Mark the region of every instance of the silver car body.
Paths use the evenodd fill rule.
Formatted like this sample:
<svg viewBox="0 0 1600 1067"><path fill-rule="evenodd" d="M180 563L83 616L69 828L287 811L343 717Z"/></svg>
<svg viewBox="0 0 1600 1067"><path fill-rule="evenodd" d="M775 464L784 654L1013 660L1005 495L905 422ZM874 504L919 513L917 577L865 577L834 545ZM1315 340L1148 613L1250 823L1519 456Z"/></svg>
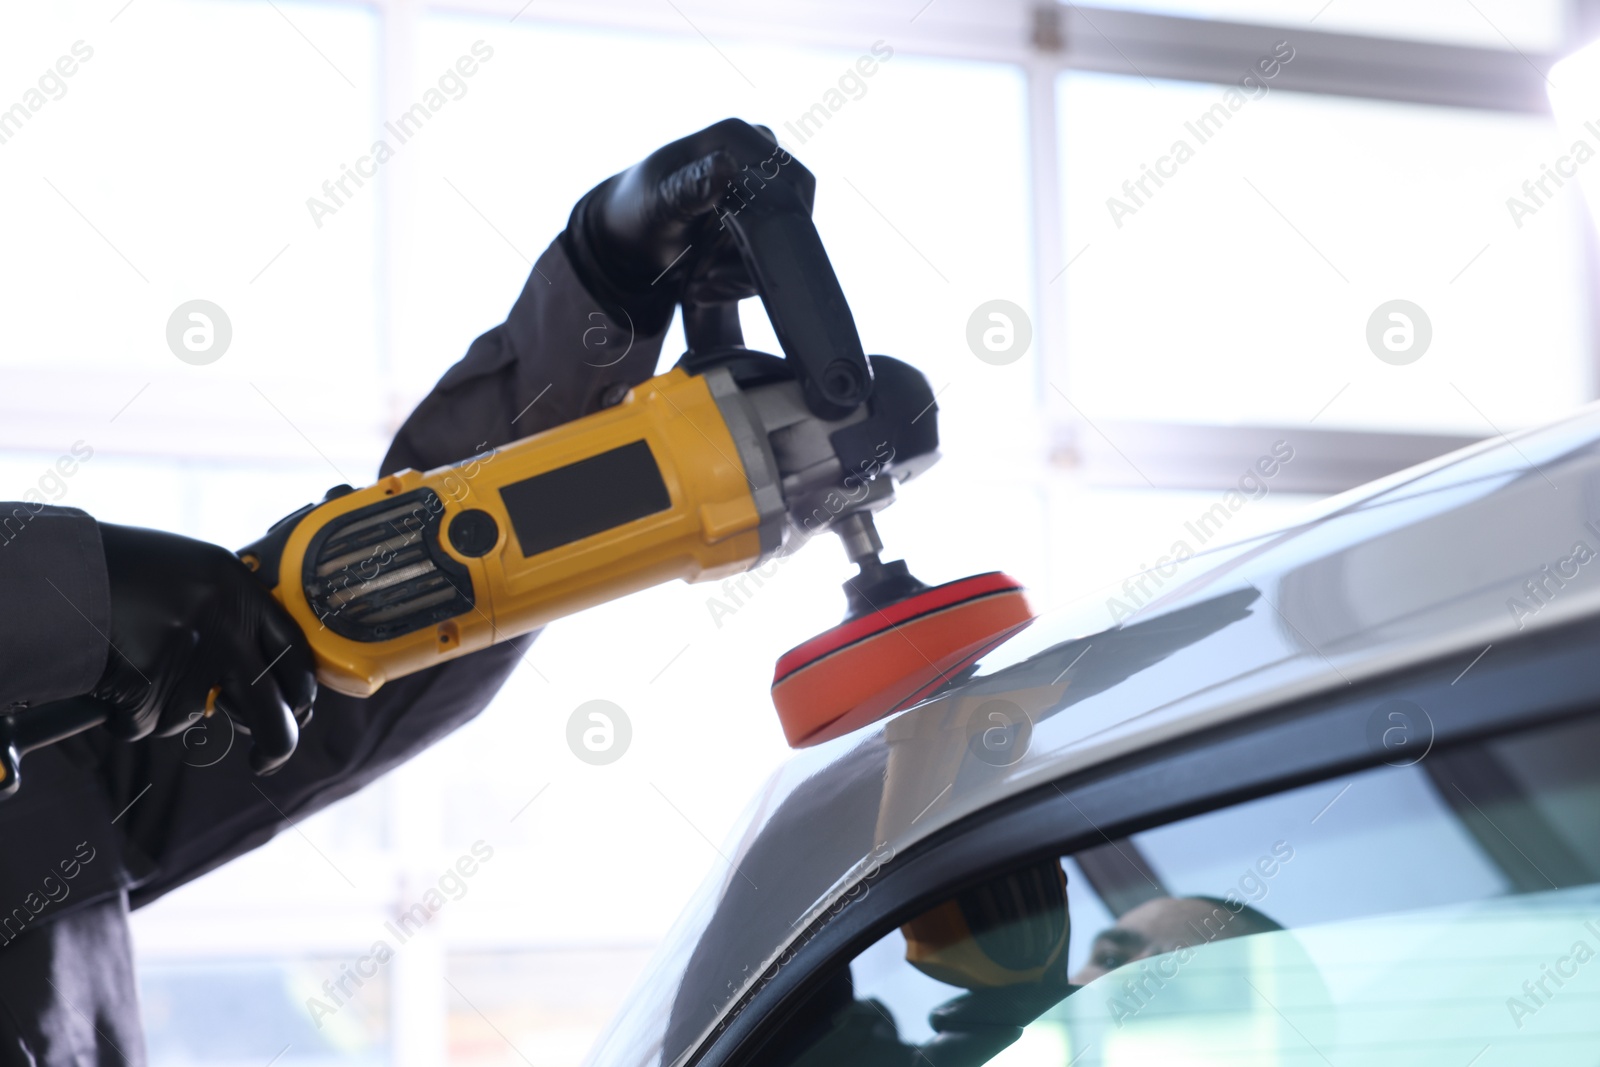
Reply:
<svg viewBox="0 0 1600 1067"><path fill-rule="evenodd" d="M1138 749L1273 707L1431 661L1454 658L1465 675L1495 644L1600 613L1600 406L1591 406L1556 424L1479 444L1319 503L1291 527L1173 561L1035 621L984 656L974 672L909 711L798 755L774 774L746 811L725 853L732 863L715 871L667 939L629 1002L591 1054L590 1062L615 1067L677 1063L692 1054L731 1006L783 960L794 942L850 900L891 857L967 815ZM1033 727L1024 754L1009 765L983 759L976 743L995 709L1021 708ZM718 908L734 885L759 907Z"/></svg>

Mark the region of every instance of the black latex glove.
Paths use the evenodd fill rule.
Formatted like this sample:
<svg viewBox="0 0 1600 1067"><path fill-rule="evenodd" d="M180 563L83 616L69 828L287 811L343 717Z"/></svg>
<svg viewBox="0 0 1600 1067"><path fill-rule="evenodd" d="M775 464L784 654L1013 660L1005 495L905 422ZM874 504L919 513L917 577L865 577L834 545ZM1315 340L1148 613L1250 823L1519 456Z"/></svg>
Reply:
<svg viewBox="0 0 1600 1067"><path fill-rule="evenodd" d="M653 334L665 327L677 302L710 304L757 295L730 233L718 220L723 212L737 212L745 201L760 196L764 181L786 181L796 188L809 211L814 198L815 178L779 145L769 129L729 118L658 149L641 162L601 183L579 200L560 239L581 281L596 299L626 311L638 333Z"/></svg>
<svg viewBox="0 0 1600 1067"><path fill-rule="evenodd" d="M255 577L230 551L208 543L160 531L101 523L100 527L110 587L111 645L106 671L90 695L114 707L106 727L125 740L179 733L206 712L211 688L221 687L213 706L227 713L252 740L251 765L258 775L272 772L289 758L297 744L300 726L308 721L316 691L311 651L298 627Z"/></svg>

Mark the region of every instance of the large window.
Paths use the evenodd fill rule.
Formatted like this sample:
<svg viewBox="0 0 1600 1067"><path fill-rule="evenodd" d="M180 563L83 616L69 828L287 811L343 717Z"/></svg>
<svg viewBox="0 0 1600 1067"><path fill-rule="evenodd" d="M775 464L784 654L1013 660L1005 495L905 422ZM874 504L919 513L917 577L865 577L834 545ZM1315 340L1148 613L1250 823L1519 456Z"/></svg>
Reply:
<svg viewBox="0 0 1600 1067"><path fill-rule="evenodd" d="M1066 392L1096 419L1389 430L1485 436L1555 418L1593 395L1582 196L1558 187L1544 206L1514 217L1505 202L1566 150L1551 118L1274 91L1264 78L1258 90L1097 74L1066 74L1060 98L1067 247L1081 255L1064 277L1068 352L1094 355L1067 359ZM1415 361L1383 344L1383 333L1402 325L1382 316L1379 352L1368 343L1368 323L1379 309L1399 299L1411 304L1412 345L1427 347Z"/></svg>

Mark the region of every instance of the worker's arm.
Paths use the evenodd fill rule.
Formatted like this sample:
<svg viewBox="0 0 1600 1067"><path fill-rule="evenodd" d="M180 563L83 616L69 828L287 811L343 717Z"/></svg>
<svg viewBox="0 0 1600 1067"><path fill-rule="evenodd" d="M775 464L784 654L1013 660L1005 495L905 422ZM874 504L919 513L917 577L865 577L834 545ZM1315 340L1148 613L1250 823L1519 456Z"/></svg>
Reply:
<svg viewBox="0 0 1600 1067"><path fill-rule="evenodd" d="M600 409L654 373L673 306L680 301L716 300L753 291L737 250L716 217L724 189L746 160L761 161L781 152L767 133L730 119L666 146L595 188L575 208L567 231L541 255L505 322L479 337L405 421L382 465L382 472L443 466ZM224 723L212 723L199 735L115 747L84 737L101 748L113 811L132 805L118 823L131 843L126 860L134 904L144 903L267 841L288 824L347 796L475 717L519 664L530 635L389 683L367 700L323 690L294 757L269 779L251 778L237 743L219 760L212 754L228 744Z"/></svg>
<svg viewBox="0 0 1600 1067"><path fill-rule="evenodd" d="M128 890L142 904L269 840L285 826L358 789L478 714L516 667L529 636L390 683L367 701L322 691L294 758L269 778L254 777L242 740L228 745L227 717L212 717L199 735L115 742L103 731L91 731L29 755L29 786L0 808L0 898L26 909L0 919L0 1030L0 1061L11 1047L59 1048L111 1062L138 1043L139 1022L123 910ZM594 410L653 372L673 302L718 286L748 287L724 234L706 232L729 161L704 162L712 154L750 141L751 127L723 123L667 147L593 191L574 214L586 231L546 250L505 323L479 338L407 420L384 463L384 470L447 464ZM641 241L673 266L645 277L622 270L630 243ZM580 282L567 250L586 262Z"/></svg>
<svg viewBox="0 0 1600 1067"><path fill-rule="evenodd" d="M205 767L227 735L214 724L205 730L203 754L198 736L107 749L116 799L129 802L150 785L120 822L136 846L127 857L138 906L269 840L286 825L352 793L477 716L519 664L530 635L389 683L366 700L322 690L294 757L270 778L252 778L236 751ZM542 254L506 321L478 338L406 420L382 465L383 474L404 467L424 469L455 462L597 409L655 371L666 323L649 335L629 334L626 322L611 318L578 280L559 242Z"/></svg>

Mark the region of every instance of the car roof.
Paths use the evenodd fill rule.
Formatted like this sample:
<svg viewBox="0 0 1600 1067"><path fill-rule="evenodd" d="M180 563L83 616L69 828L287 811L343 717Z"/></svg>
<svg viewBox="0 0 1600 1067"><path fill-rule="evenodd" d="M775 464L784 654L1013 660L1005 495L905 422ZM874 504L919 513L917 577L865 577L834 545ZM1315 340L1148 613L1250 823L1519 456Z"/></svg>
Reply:
<svg viewBox="0 0 1600 1067"><path fill-rule="evenodd" d="M632 997L590 1056L594 1064L674 1064L694 1051L731 1005L784 958L785 950L890 858L956 821L1018 794L1121 756L1250 714L1429 662L1459 658L1463 676L1499 642L1600 613L1600 411L1600 403L1553 424L1478 444L1320 502L1286 528L1220 547L1196 542L1213 524L1183 523L1173 530L1174 552L1150 570L1039 618L983 656L972 670L907 712L796 755L772 776L741 817L725 856L659 950ZM986 756L980 734L1018 709L1032 726L1020 758ZM1244 506L1243 495L1230 492L1196 514Z"/></svg>

